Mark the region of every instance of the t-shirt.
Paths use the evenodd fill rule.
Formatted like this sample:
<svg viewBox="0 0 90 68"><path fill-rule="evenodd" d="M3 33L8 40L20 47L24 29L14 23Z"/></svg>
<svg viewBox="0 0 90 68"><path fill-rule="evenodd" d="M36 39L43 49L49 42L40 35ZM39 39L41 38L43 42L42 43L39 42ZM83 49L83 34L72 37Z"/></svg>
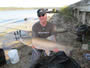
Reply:
<svg viewBox="0 0 90 68"><path fill-rule="evenodd" d="M33 37L46 38L52 35L53 35L54 30L55 26L54 24L47 22L47 25L45 27L41 26L40 22L37 22L37 23L33 25L32 30L32 37Z"/></svg>

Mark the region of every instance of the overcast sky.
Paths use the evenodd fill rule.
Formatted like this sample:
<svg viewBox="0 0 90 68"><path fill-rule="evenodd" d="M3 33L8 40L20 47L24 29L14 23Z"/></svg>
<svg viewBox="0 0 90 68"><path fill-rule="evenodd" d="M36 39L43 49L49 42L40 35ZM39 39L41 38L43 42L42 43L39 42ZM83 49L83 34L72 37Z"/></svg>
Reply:
<svg viewBox="0 0 90 68"><path fill-rule="evenodd" d="M36 7L59 7L68 6L68 5L76 3L77 2L81 0L0 0L0 7L31 7L29 8Z"/></svg>

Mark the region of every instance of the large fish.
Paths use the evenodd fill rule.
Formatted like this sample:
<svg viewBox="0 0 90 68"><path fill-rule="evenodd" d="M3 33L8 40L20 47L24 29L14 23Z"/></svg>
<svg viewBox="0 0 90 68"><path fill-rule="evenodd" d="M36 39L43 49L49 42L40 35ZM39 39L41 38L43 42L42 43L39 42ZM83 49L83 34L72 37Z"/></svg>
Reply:
<svg viewBox="0 0 90 68"><path fill-rule="evenodd" d="M74 48L70 46L61 45L57 43L50 40L38 38L32 38L32 43L36 48L45 50L49 55L49 52L55 50L53 49L58 49L60 51L64 51L68 56L70 53L70 51Z"/></svg>
<svg viewBox="0 0 90 68"><path fill-rule="evenodd" d="M22 39L21 37L20 40L23 44L27 45L32 46L30 45L31 41L36 40L40 42L41 43L40 41L43 39L39 38L32 38L32 39L27 37ZM51 34L55 34L53 35L66 32L68 31L65 29L57 29L56 31ZM44 40L43 42L44 44L46 40L44 38L43 41ZM52 41L48 41L47 39L48 42L47 43ZM33 31L29 32L32 33L32 32ZM49 38L49 37L48 36L48 38ZM52 43L53 43L54 42L52 42Z"/></svg>
<svg viewBox="0 0 90 68"><path fill-rule="evenodd" d="M32 46L31 43L32 45L32 40L33 39L29 38L25 37L27 38L20 38L19 41L25 45Z"/></svg>
<svg viewBox="0 0 90 68"><path fill-rule="evenodd" d="M70 53L70 51L74 48L70 46L61 45L57 43L46 39L38 38L32 38L32 45L28 43L30 43L30 39L26 40L28 39L20 39L21 42L26 45L30 46L34 45L37 49L41 49L45 50L48 55L49 55L49 52L54 50L55 49L59 49L57 50L64 51L68 56Z"/></svg>

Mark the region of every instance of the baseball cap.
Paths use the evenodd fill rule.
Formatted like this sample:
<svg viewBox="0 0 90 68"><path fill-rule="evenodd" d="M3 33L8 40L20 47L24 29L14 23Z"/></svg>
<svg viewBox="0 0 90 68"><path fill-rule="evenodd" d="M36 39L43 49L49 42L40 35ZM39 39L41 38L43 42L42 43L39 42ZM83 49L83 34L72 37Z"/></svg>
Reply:
<svg viewBox="0 0 90 68"><path fill-rule="evenodd" d="M43 16L47 13L47 9L38 9L37 11L37 15L38 17Z"/></svg>

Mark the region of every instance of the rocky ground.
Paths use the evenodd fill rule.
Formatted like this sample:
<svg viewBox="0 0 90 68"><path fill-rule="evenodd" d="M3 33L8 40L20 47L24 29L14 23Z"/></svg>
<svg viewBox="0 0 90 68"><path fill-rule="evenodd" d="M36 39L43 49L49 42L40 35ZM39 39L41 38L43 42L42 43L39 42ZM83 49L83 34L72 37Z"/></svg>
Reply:
<svg viewBox="0 0 90 68"><path fill-rule="evenodd" d="M68 32L59 34L56 36L57 40L58 43L68 46L69 45L74 47L74 51L73 49L71 56L72 57L80 64L82 68L90 68L90 61L86 60L84 56L85 53L89 52L90 54L90 51L84 50L81 49L82 46L81 43L76 40L77 37L75 33L75 28L78 23L76 19L74 18L67 17L63 15L56 13L52 18L51 22L55 23L57 27L57 29L64 28L68 30Z"/></svg>

